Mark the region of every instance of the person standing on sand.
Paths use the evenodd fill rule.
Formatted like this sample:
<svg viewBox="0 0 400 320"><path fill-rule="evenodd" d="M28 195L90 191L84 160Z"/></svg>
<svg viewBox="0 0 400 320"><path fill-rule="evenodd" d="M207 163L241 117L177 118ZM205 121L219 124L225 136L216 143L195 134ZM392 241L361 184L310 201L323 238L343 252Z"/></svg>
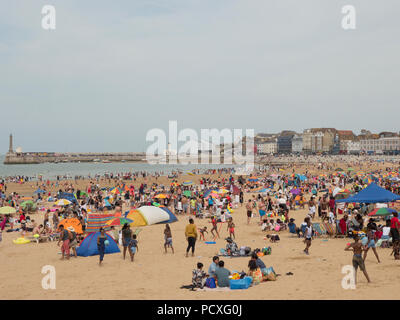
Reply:
<svg viewBox="0 0 400 320"><path fill-rule="evenodd" d="M363 259L365 263L365 261L367 256L367 252L369 251L369 248L373 248L372 249L378 261L379 264L380 262L380 260L378 254L376 250L376 246L375 242L376 238L375 232L372 225L369 225L367 228L367 232L368 242L367 247L364 251L364 255Z"/></svg>
<svg viewBox="0 0 400 320"><path fill-rule="evenodd" d="M195 247L195 243L197 239L198 235L197 232L197 228L195 224L194 225L194 221L191 217L189 220L189 224L186 226L185 233L186 238L188 242L188 246L186 250L186 257L188 257L188 253L191 247L192 251L192 256L194 256Z"/></svg>
<svg viewBox="0 0 400 320"><path fill-rule="evenodd" d="M246 203L247 217L247 224L250 224L250 220L252 216L252 212L253 208L252 201L253 200L249 199L247 205Z"/></svg>
<svg viewBox="0 0 400 320"><path fill-rule="evenodd" d="M312 226L310 217L306 217L305 221L306 221L307 224L305 228L304 237L304 242L306 245L306 249L305 247L304 251L308 256L309 254L309 250L313 236L313 226Z"/></svg>
<svg viewBox="0 0 400 320"><path fill-rule="evenodd" d="M70 249L69 244L70 240L69 233L64 227L65 226L61 225L59 227L60 231L60 235L59 240L57 244L58 247L60 243L62 240L61 253L62 251L62 256L61 260L63 260L65 258L68 260L70 257Z"/></svg>
<svg viewBox="0 0 400 320"><path fill-rule="evenodd" d="M97 239L97 245L99 253L99 265L100 267L104 258L105 250L105 242L107 239L105 232L103 228L100 228L100 234L98 238Z"/></svg>
<svg viewBox="0 0 400 320"><path fill-rule="evenodd" d="M53 229L56 230L58 226L59 222L58 210L56 210L53 214L52 221L53 219Z"/></svg>
<svg viewBox="0 0 400 320"><path fill-rule="evenodd" d="M371 282L366 270L364 261L362 258L362 252L365 251L365 247L360 243L359 242L359 236L355 234L354 239L354 243L352 244L348 244L344 250L347 251L353 251L354 254L353 257L352 263L355 270L354 275L355 279L354 280L356 285L357 279L357 270L359 266L361 268L360 269L364 274L369 284Z"/></svg>
<svg viewBox="0 0 400 320"><path fill-rule="evenodd" d="M169 224L166 224L164 231L164 237L165 241L164 245L165 253L167 253L167 247L170 247L172 249L172 253L174 253L174 249L172 243L172 233Z"/></svg>
<svg viewBox="0 0 400 320"><path fill-rule="evenodd" d="M126 252L128 249L130 242L132 238L132 230L130 229L130 225L127 223L125 223L122 229L122 233L123 251L123 257L124 261L126 257ZM129 252L132 260L132 254L130 249Z"/></svg>

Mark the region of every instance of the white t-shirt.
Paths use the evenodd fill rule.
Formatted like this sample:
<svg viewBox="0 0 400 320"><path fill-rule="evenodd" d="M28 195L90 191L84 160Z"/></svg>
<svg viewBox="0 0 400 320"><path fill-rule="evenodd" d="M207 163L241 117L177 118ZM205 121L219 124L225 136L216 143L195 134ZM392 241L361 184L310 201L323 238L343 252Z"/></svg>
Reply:
<svg viewBox="0 0 400 320"><path fill-rule="evenodd" d="M335 217L333 213L334 212L329 212L328 214L329 222L330 224L334 224L335 222Z"/></svg>
<svg viewBox="0 0 400 320"><path fill-rule="evenodd" d="M392 228L388 227L383 227L382 232L382 236L389 236L390 232L390 229Z"/></svg>
<svg viewBox="0 0 400 320"><path fill-rule="evenodd" d="M307 226L305 231L306 237L307 238L311 238L312 236L312 224L311 226Z"/></svg>

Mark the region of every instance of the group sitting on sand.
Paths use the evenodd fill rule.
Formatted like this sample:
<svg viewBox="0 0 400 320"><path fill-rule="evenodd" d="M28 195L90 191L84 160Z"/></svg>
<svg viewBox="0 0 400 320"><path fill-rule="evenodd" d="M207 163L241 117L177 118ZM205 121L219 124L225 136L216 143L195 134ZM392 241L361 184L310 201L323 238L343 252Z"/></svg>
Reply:
<svg viewBox="0 0 400 320"><path fill-rule="evenodd" d="M203 265L201 262L197 263L197 269L192 270L192 284L191 289L202 289L205 287L212 288L221 287L219 288L230 287L230 281L233 277L234 272L227 269L223 260L220 260L218 256L214 256L210 265L207 274L203 269ZM271 268L267 268L262 260L258 257L256 253L253 253L248 263L248 272L235 273L238 276L235 278L241 278L248 276L252 278L252 282L251 285L257 285L264 281L276 281L276 276L275 271Z"/></svg>

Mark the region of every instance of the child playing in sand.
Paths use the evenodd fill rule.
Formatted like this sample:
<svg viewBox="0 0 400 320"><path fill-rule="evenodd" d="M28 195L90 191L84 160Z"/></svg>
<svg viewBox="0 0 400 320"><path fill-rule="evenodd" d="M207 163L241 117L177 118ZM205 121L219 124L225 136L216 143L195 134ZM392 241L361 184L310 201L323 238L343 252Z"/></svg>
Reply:
<svg viewBox="0 0 400 320"><path fill-rule="evenodd" d="M275 234L268 234L270 235L265 236L271 240L269 241L275 243L279 241L280 241L280 239L279 235Z"/></svg>
<svg viewBox="0 0 400 320"><path fill-rule="evenodd" d="M314 231L312 226L310 217L306 217L305 220L305 221L307 224L305 228L304 237L304 242L306 245L306 249L305 247L304 251L308 256L309 254L309 250L313 236Z"/></svg>
<svg viewBox="0 0 400 320"><path fill-rule="evenodd" d="M174 253L174 249L172 243L172 233L169 224L166 224L164 231L164 235L165 243L164 242L165 253L167 253L167 247L170 247L172 249L172 253Z"/></svg>
<svg viewBox="0 0 400 320"><path fill-rule="evenodd" d="M204 270L202 270L203 266L203 264L199 262L198 264L197 262L197 269L194 269L192 272L192 282L193 288L203 288L205 284L206 280L208 276Z"/></svg>
<svg viewBox="0 0 400 320"><path fill-rule="evenodd" d="M134 259L134 256L135 254L138 250L138 241L135 239L137 238L136 234L133 234L132 238L130 242L129 247L131 251L132 255L131 256L131 260L133 263Z"/></svg>
<svg viewBox="0 0 400 320"><path fill-rule="evenodd" d="M229 230L229 237L232 238L232 235L235 240L235 230L234 232L235 225L232 218L230 218L228 222L227 229L228 232Z"/></svg>
<svg viewBox="0 0 400 320"><path fill-rule="evenodd" d="M217 221L215 216L212 216L211 219L212 227L211 231L210 231L214 238L218 237L219 238L220 238L217 227L218 225L217 226ZM215 236L213 231L217 232Z"/></svg>
<svg viewBox="0 0 400 320"><path fill-rule="evenodd" d="M205 227L199 229L200 236L200 240L202 238L205 242L205 238L204 234L207 233L208 233L206 225Z"/></svg>

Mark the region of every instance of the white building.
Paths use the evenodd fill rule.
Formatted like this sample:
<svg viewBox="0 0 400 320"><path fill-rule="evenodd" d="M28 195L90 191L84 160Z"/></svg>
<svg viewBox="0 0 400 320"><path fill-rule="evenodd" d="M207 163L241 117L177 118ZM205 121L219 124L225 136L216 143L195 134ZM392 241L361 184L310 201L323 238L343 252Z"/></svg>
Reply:
<svg viewBox="0 0 400 320"><path fill-rule="evenodd" d="M273 154L277 153L278 149L277 141L275 138L274 140L261 143L256 145L258 154Z"/></svg>
<svg viewBox="0 0 400 320"><path fill-rule="evenodd" d="M373 152L380 153L394 151L400 151L400 137L381 137L378 139L364 139L360 141L360 147L362 151L367 152Z"/></svg>
<svg viewBox="0 0 400 320"><path fill-rule="evenodd" d="M292 140L292 153L302 153L303 149L303 138L302 134L295 134Z"/></svg>
<svg viewBox="0 0 400 320"><path fill-rule="evenodd" d="M361 149L361 146L360 141L346 140L341 140L340 143L340 149L341 151L345 151L348 154L356 154L360 153Z"/></svg>

